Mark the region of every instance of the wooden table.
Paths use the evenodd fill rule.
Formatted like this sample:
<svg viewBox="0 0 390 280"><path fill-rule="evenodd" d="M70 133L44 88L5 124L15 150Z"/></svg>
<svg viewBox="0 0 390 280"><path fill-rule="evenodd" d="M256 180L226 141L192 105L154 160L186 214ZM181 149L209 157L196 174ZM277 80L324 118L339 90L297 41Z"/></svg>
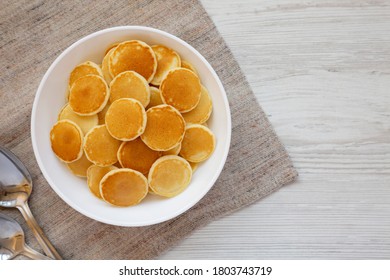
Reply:
<svg viewBox="0 0 390 280"><path fill-rule="evenodd" d="M166 259L233 259L390 259L390 1L384 0L371 1L349 0L216 0L201 0L238 60L258 99L288 151L300 175L298 182L288 186L252 206L217 221L198 231L161 258Z"/></svg>

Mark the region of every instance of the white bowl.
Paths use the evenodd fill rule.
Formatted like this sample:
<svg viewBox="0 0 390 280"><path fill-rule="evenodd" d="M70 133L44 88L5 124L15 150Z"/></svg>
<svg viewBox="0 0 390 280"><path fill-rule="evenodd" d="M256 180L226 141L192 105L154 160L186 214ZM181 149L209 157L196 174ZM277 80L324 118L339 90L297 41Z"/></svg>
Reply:
<svg viewBox="0 0 390 280"><path fill-rule="evenodd" d="M225 163L230 145L231 133L231 122L230 111L227 97L221 82L213 69L203 56L186 42L168 33L153 28L138 26L123 26L102 30L89 35L79 40L66 49L52 64L45 74L38 88L33 105L31 123L32 144L37 161L44 176L52 188L66 203L79 212L91 218L104 223L122 226L144 226L159 223L176 217L196 204L211 188L220 174ZM150 45L157 44L165 45L177 51L182 58L192 63L199 73L201 81L208 89L213 102L213 112L208 124L216 137L216 148L213 154L208 160L201 164L194 174L191 183L184 192L175 197L167 199L150 195L138 205L124 208L112 206L92 195L89 190L85 179L74 176L63 163L58 160L51 149L49 134L51 128L56 121L60 109L66 102L65 96L69 74L76 65L88 60L100 63L107 48L110 44L130 39L136 39L144 41Z"/></svg>

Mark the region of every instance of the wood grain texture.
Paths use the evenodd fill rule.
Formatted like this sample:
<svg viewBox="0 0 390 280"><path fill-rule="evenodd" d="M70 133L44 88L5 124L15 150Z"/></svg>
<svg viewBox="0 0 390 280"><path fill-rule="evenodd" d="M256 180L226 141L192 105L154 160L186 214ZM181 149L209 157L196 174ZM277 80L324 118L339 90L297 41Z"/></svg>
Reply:
<svg viewBox="0 0 390 280"><path fill-rule="evenodd" d="M234 259L390 259L390 2L385 0L324 0L320 1L286 0L232 0L228 2L220 0L201 0L239 62L259 101L291 156L300 176L298 182L282 189L250 207L217 221L198 231L162 257L166 259Z"/></svg>

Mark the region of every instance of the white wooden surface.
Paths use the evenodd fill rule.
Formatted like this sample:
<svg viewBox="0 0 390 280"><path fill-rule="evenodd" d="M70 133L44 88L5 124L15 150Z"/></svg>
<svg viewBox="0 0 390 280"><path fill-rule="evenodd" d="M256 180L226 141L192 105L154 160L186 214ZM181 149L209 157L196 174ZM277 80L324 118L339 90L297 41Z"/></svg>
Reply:
<svg viewBox="0 0 390 280"><path fill-rule="evenodd" d="M164 255L163 259L351 259L367 259L390 258L390 0L228 0L201 0L235 55L247 77L259 101L286 147L300 175L298 182L288 186L254 205L219 220L196 232L183 242Z"/></svg>

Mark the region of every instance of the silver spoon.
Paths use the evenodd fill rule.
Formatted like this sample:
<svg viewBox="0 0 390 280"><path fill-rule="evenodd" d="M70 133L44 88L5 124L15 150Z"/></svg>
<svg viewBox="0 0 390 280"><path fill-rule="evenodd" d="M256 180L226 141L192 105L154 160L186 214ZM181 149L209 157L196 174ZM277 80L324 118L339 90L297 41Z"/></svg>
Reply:
<svg viewBox="0 0 390 280"><path fill-rule="evenodd" d="M63 259L61 257L45 235L33 216L27 202L32 190L32 179L30 173L19 159L10 151L4 148L0 147L0 206L5 207L15 207L19 209L36 238L46 254L55 259Z"/></svg>
<svg viewBox="0 0 390 280"><path fill-rule="evenodd" d="M25 244L24 233L20 225L14 220L0 213L0 260L5 260L12 259L19 255L23 255L32 259L43 260L52 260L49 257L45 256L34 250Z"/></svg>

